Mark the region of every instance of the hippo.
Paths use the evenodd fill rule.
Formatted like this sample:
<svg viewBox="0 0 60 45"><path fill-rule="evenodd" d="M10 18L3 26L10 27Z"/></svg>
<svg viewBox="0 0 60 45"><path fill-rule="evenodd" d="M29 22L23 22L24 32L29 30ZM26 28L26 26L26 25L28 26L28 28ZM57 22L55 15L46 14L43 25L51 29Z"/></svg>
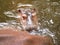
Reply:
<svg viewBox="0 0 60 45"><path fill-rule="evenodd" d="M32 35L28 32L26 31L20 31L16 29L12 28L3 28L1 29L0 30L0 45L53 45L53 43L52 38L48 37L49 36L44 36Z"/></svg>
<svg viewBox="0 0 60 45"><path fill-rule="evenodd" d="M37 32L38 23L38 19L36 15L38 15L36 13L36 9L35 8L33 9L27 8L23 9L25 8L19 8L21 9L17 10L17 14L19 18L17 19L21 25L22 27L21 31L20 29L19 29L8 27L10 28L4 27L6 28L1 28L0 31L0 45L55 45L53 43L53 39L51 37L47 36L37 35L33 35L29 33L33 30L36 30Z"/></svg>
<svg viewBox="0 0 60 45"><path fill-rule="evenodd" d="M26 9L22 8L21 8L18 10L18 14L19 18L16 20L19 20L22 26L23 30L31 31L32 30L37 30L38 24L38 19L36 15L38 15L36 13L36 9L35 8L33 9L26 8L28 9L24 8Z"/></svg>

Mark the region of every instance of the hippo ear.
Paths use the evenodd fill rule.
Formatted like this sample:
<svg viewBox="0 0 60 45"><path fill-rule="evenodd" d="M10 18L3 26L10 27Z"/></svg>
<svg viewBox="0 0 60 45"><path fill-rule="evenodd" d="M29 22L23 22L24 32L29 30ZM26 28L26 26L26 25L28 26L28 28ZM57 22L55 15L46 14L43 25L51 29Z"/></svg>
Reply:
<svg viewBox="0 0 60 45"><path fill-rule="evenodd" d="M32 16L35 16L36 14L36 9L34 7L32 10Z"/></svg>
<svg viewBox="0 0 60 45"><path fill-rule="evenodd" d="M21 10L19 10L17 11L21 13Z"/></svg>
<svg viewBox="0 0 60 45"><path fill-rule="evenodd" d="M17 8L16 13L21 13L21 11L22 10L18 9Z"/></svg>
<svg viewBox="0 0 60 45"><path fill-rule="evenodd" d="M35 8L32 9L35 13L36 9Z"/></svg>
<svg viewBox="0 0 60 45"><path fill-rule="evenodd" d="M33 8L34 11L37 11L35 10L37 9Z"/></svg>

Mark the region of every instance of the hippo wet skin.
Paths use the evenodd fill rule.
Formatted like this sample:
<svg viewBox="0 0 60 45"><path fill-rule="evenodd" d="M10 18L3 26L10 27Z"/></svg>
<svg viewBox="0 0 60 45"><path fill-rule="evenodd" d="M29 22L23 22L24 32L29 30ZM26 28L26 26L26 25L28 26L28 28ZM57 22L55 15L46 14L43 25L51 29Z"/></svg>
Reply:
<svg viewBox="0 0 60 45"><path fill-rule="evenodd" d="M25 31L20 31L16 29L12 28L14 29L8 28L7 29L5 28L1 29L0 30L0 45L53 45L53 42L51 38L46 36L31 35L29 32Z"/></svg>

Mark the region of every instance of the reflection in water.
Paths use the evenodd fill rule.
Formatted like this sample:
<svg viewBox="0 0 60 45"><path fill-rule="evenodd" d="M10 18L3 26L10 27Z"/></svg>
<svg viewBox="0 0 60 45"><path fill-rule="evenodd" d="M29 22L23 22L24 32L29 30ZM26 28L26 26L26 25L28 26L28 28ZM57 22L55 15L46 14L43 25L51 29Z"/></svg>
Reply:
<svg viewBox="0 0 60 45"><path fill-rule="evenodd" d="M18 16L11 11L6 11L8 12L4 12L5 15L9 17L19 18L19 16Z"/></svg>
<svg viewBox="0 0 60 45"><path fill-rule="evenodd" d="M52 25L54 23L52 19L51 18L50 22Z"/></svg>
<svg viewBox="0 0 60 45"><path fill-rule="evenodd" d="M20 3L16 6L19 7L24 6L22 7L27 6L33 6L30 4L22 4Z"/></svg>

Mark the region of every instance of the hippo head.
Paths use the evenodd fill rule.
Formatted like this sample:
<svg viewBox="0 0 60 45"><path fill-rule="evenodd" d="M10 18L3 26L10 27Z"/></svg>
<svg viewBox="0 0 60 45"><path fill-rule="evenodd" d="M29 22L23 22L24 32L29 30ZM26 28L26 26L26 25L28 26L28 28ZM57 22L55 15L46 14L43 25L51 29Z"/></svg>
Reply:
<svg viewBox="0 0 60 45"><path fill-rule="evenodd" d="M19 19L23 29L26 30L36 30L38 22L37 19L36 13L36 9L34 8L35 9L25 8L21 8L18 10L19 14L17 14L21 17Z"/></svg>

